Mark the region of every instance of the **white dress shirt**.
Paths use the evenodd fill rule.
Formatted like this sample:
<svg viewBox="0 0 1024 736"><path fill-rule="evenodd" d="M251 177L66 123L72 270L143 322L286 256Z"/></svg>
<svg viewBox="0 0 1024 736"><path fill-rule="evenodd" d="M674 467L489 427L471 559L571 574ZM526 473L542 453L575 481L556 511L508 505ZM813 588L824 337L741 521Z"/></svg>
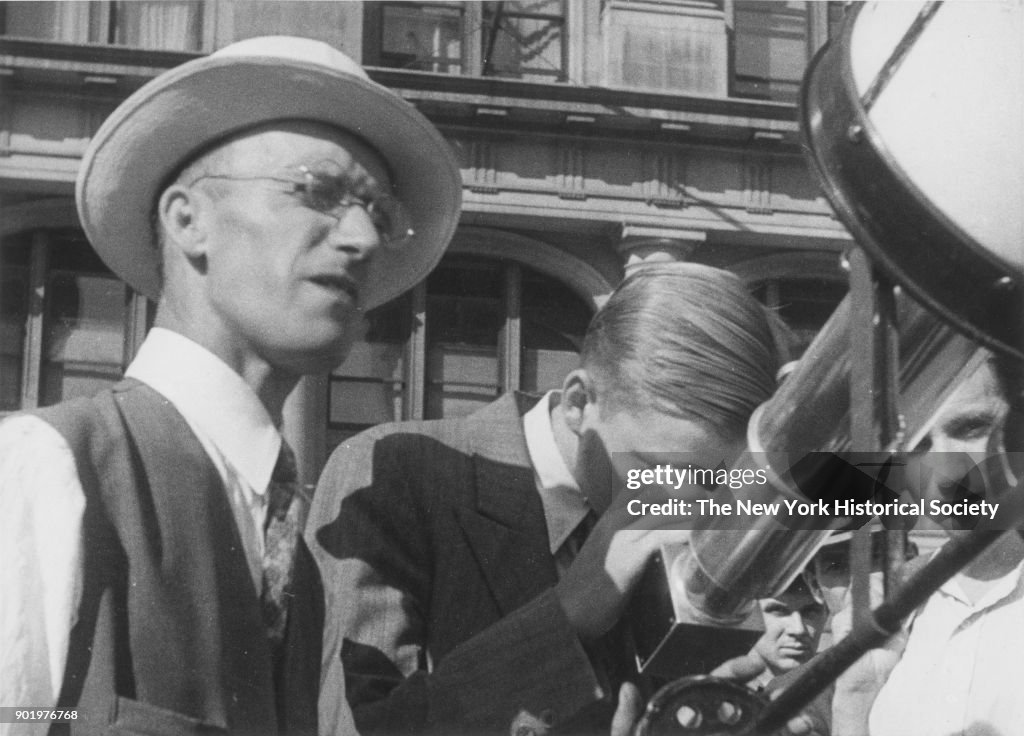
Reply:
<svg viewBox="0 0 1024 736"><path fill-rule="evenodd" d="M870 714L869 728L872 736L1016 736L1024 732L1024 698L1021 693L1021 684L1024 680L1024 579L1022 565L993 583L980 600L972 604L954 578L931 597L912 623L906 649L877 698Z"/></svg>
<svg viewBox="0 0 1024 736"><path fill-rule="evenodd" d="M555 441L550 412L560 399L560 391L548 391L538 403L523 416L524 434L528 453L534 472L535 483L541 500L547 526L550 550L554 558L559 576L563 575L571 563L577 551L571 544L566 544L572 534L591 510L589 503L564 461Z"/></svg>
<svg viewBox="0 0 1024 736"><path fill-rule="evenodd" d="M52 426L34 416L18 415L0 424L0 598L0 706L55 706L62 684L69 637L81 595L82 568L81 525L85 501L72 452L63 437ZM194 431L225 484L256 590L260 590L265 495L281 444L281 436L260 400L240 376L209 351L179 334L154 327L125 374L149 385L169 400ZM30 728L0 723L0 733L44 733L49 724L35 724Z"/></svg>

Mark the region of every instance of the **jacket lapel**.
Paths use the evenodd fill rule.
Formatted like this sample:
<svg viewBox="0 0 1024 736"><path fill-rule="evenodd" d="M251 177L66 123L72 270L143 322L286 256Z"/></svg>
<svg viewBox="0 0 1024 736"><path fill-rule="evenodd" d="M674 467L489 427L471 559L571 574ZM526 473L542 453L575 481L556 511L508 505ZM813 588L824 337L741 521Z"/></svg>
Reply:
<svg viewBox="0 0 1024 736"><path fill-rule="evenodd" d="M476 489L475 506L457 509L458 518L469 544L503 616L520 607L553 585L558 580L549 546L546 524L523 434L521 414L532 406L535 400L510 395L500 398L467 421L467 428L471 431L472 461Z"/></svg>

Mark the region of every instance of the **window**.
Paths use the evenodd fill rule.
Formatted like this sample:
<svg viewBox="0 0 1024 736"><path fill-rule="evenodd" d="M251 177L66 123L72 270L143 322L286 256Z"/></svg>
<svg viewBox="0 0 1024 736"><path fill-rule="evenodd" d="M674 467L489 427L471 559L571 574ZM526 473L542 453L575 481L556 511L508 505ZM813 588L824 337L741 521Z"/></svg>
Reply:
<svg viewBox="0 0 1024 736"><path fill-rule="evenodd" d="M126 286L112 275L80 234L73 232L52 232L49 243L50 255L46 274L40 405L50 405L71 397L90 395L117 382L121 377L123 369L128 295Z"/></svg>
<svg viewBox="0 0 1024 736"><path fill-rule="evenodd" d="M0 350L0 411L11 411L53 404L71 398L90 395L118 381L146 326L146 300L133 293L104 266L78 229L38 229L5 237L0 244L0 334L3 338Z"/></svg>
<svg viewBox="0 0 1024 736"><path fill-rule="evenodd" d="M559 81L564 79L564 0L511 0L504 2L483 2L482 75L514 78Z"/></svg>
<svg viewBox="0 0 1024 736"><path fill-rule="evenodd" d="M451 74L463 74L549 81L564 81L566 77L565 20L565 0L506 0L468 3L444 2L391 2L367 4L368 28L377 29L367 37L367 59L375 59L381 66Z"/></svg>
<svg viewBox="0 0 1024 736"><path fill-rule="evenodd" d="M733 92L734 96L795 102L804 70L809 60L808 11L806 2L751 1L736 3L734 18L735 36Z"/></svg>
<svg viewBox="0 0 1024 736"><path fill-rule="evenodd" d="M803 74L813 53L825 40L839 32L847 4L840 2L817 3L791 0L742 0L733 3L733 19L734 37L732 87L730 94L734 96L796 103Z"/></svg>
<svg viewBox="0 0 1024 736"><path fill-rule="evenodd" d="M848 292L848 284L842 280L794 276L770 279L760 282L753 293L767 306L774 311L791 330L791 338L788 345L793 359L799 358Z"/></svg>
<svg viewBox="0 0 1024 736"><path fill-rule="evenodd" d="M788 346L791 359L800 357L848 292L848 275L839 253L824 251L794 251L786 253L778 253L733 263L727 267L746 282L755 296L778 316L789 329Z"/></svg>
<svg viewBox="0 0 1024 736"><path fill-rule="evenodd" d="M382 33L380 62L382 66L452 74L461 74L463 70L463 41L464 7L447 4L420 3L416 4L390 3L383 6L381 28Z"/></svg>
<svg viewBox="0 0 1024 736"><path fill-rule="evenodd" d="M344 363L332 373L329 386L329 425L339 440L365 427L402 418L406 383L406 347L410 339L413 315L411 294L406 294L370 312L367 317L367 331L362 341L354 345Z"/></svg>
<svg viewBox="0 0 1024 736"><path fill-rule="evenodd" d="M0 4L0 31L4 35L70 43L91 43L117 45L140 48L191 51L200 50L202 42L202 2L198 0L145 0L113 2L95 2L83 0L52 1L12 0Z"/></svg>
<svg viewBox="0 0 1024 736"><path fill-rule="evenodd" d="M606 80L609 85L663 91L679 94L725 96L727 89L727 40L725 18L722 3L693 1L633 2L615 0L608 5L602 22L606 48Z"/></svg>
<svg viewBox="0 0 1024 736"><path fill-rule="evenodd" d="M28 297L30 244L24 238L17 240L12 238L10 243L5 242L0 251L0 411L13 411L21 407L22 383L22 368L28 312Z"/></svg>
<svg viewBox="0 0 1024 736"><path fill-rule="evenodd" d="M449 255L433 273L410 293L370 313L367 338L331 376L328 442L330 446L373 424L405 418L431 418L466 415L509 390L539 392L559 387L565 375L577 366L579 350L592 310L584 301L556 279L517 263L491 258Z"/></svg>

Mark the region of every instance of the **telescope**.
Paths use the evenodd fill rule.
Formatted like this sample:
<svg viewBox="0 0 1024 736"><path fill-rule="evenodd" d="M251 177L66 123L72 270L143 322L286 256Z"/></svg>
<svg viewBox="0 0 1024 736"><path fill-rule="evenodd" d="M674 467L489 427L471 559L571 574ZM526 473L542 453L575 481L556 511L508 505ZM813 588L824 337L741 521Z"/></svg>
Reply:
<svg viewBox="0 0 1024 736"><path fill-rule="evenodd" d="M748 448L736 467L763 470L770 482L736 492L754 500L805 499L810 488L885 485L885 460L915 446L928 430L931 417L955 386L982 362L985 348L1020 369L1024 361L1024 50L1024 11L1018 2L861 2L851 9L841 34L817 53L804 78L799 108L804 150L821 188L860 248L850 255L851 291L770 401L756 410L748 428ZM712 669L709 651L724 659L749 651L758 631L755 601L784 591L834 529L855 525L863 519L768 517L704 517L685 544L665 546L631 605L640 671L665 678ZM1024 519L1024 504L1011 492L995 521L948 545L848 636L769 703L733 684L698 675L670 683L652 698L635 734L767 734L782 724L864 652L895 633L903 619L1005 530L1019 527ZM1020 488L1022 469L1015 460L988 479L993 493ZM1001 450L1019 458L1021 428L1008 426ZM868 470L847 459L866 452L881 460Z"/></svg>

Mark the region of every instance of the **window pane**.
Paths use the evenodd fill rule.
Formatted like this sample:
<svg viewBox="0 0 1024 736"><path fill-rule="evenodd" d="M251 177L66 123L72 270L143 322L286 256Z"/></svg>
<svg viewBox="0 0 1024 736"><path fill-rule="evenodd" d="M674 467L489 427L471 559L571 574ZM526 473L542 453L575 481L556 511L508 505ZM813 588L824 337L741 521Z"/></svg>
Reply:
<svg viewBox="0 0 1024 736"><path fill-rule="evenodd" d="M72 272L57 271L49 273L47 281L48 305L44 335L41 403L50 404L73 397L90 395L120 380L124 346L124 327L126 316L126 295L123 283L113 278L84 275Z"/></svg>
<svg viewBox="0 0 1024 736"><path fill-rule="evenodd" d="M85 0L70 0L66 2L59 2L24 0L12 0L3 4L2 11L4 21L3 32L6 35L62 42L84 43L90 40L90 9L93 3Z"/></svg>
<svg viewBox="0 0 1024 736"><path fill-rule="evenodd" d="M385 3L382 9L382 25L381 62L384 66L442 73L458 74L462 72L462 8L451 5Z"/></svg>
<svg viewBox="0 0 1024 736"><path fill-rule="evenodd" d="M28 301L29 247L23 238L11 238L0 247L0 410L7 411L20 409L22 369Z"/></svg>
<svg viewBox="0 0 1024 736"><path fill-rule="evenodd" d="M51 235L51 254L46 286L47 298L44 327L41 403L47 405L78 396L90 395L117 382L121 378L127 311L127 290L123 282L113 277L78 231L63 232L55 231Z"/></svg>
<svg viewBox="0 0 1024 736"><path fill-rule="evenodd" d="M134 0L130 2L118 2L113 5L111 19L114 29L114 43L140 48L193 51L201 49L201 37L202 3L197 0Z"/></svg>
<svg viewBox="0 0 1024 736"><path fill-rule="evenodd" d="M734 94L738 96L792 102L797 99L801 79L808 60L808 12L805 2L764 2L752 1L735 4L735 65Z"/></svg>
<svg viewBox="0 0 1024 736"><path fill-rule="evenodd" d="M499 332L504 320L502 305L503 284L501 266L496 262L465 259L452 259L437 269L427 279L427 310L428 346L444 343L468 346L484 346L496 349Z"/></svg>
<svg viewBox="0 0 1024 736"><path fill-rule="evenodd" d="M499 394L497 353L495 349L468 346L438 345L428 350L427 361L428 381L426 395L426 418L435 418L467 415L496 398Z"/></svg>
<svg viewBox="0 0 1024 736"><path fill-rule="evenodd" d="M620 49L622 66L612 68L612 82L622 86L665 90L686 94L716 95L725 90L717 59L719 55L716 37L699 29L688 27L675 19L672 23L662 27L624 25L613 34Z"/></svg>
<svg viewBox="0 0 1024 736"><path fill-rule="evenodd" d="M789 349L793 359L799 358L809 345L848 291L848 284L841 279L782 278L760 283L754 290L754 294L776 313L791 330Z"/></svg>
<svg viewBox="0 0 1024 736"><path fill-rule="evenodd" d="M800 330L810 330L813 335L825 322L845 295L848 287L846 283L821 280L795 279L778 280L779 300L779 307L782 317L794 328Z"/></svg>
<svg viewBox="0 0 1024 736"><path fill-rule="evenodd" d="M578 367L578 356L586 329L592 316L590 307L557 279L523 268L522 321L523 358L521 380L522 391L540 392L561 387L565 374Z"/></svg>
<svg viewBox="0 0 1024 736"><path fill-rule="evenodd" d="M401 417L405 352L411 324L411 303L407 295L371 311L367 317L367 331L363 340L354 345L347 358L331 375L329 405L329 424L332 428L355 431L378 423L397 420Z"/></svg>
<svg viewBox="0 0 1024 736"><path fill-rule="evenodd" d="M332 380L330 388L330 419L332 424L367 427L375 424L393 421L400 416L401 404L401 383L349 379L344 381Z"/></svg>
<svg viewBox="0 0 1024 736"><path fill-rule="evenodd" d="M483 7L484 26L482 39L484 66L483 75L540 80L564 79L563 31L564 27L564 11L562 2L554 0L538 0L517 2L485 3Z"/></svg>
<svg viewBox="0 0 1024 736"><path fill-rule="evenodd" d="M505 319L503 308L503 265L493 260L455 258L443 264L427 279L427 349L426 362L427 378L425 416L429 418L465 415L497 396L499 392L499 371L497 357L498 338Z"/></svg>
<svg viewBox="0 0 1024 736"><path fill-rule="evenodd" d="M578 353L571 351L541 350L526 348L523 353L522 390L533 393L542 393L549 390L561 388L565 377L572 371L579 367L579 358Z"/></svg>

